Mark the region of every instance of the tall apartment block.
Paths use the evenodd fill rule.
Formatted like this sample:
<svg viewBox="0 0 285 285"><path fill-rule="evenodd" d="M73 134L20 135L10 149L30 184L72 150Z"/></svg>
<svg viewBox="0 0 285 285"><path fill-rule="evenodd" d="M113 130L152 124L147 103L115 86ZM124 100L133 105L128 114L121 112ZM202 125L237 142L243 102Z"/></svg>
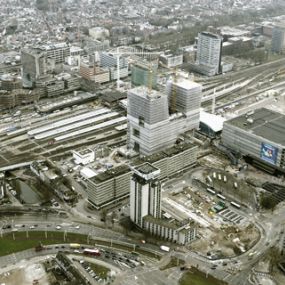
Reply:
<svg viewBox="0 0 285 285"><path fill-rule="evenodd" d="M169 98L172 94L173 83L168 83L167 88L168 96L154 90L150 90L144 86L137 87L130 90L128 94L128 147L138 152L143 155L150 155L173 145L176 141L178 136L194 128L197 128L199 124L199 113L202 87L198 83L194 83L189 80L185 79L180 82L175 83L175 87L176 91L174 95L178 104L176 113L170 115L169 108Z"/></svg>
<svg viewBox="0 0 285 285"><path fill-rule="evenodd" d="M148 163L145 163L135 168L131 179L130 194L130 218L137 226L149 232L153 235L158 236L169 241L178 243L183 245L194 240L196 236L196 230L195 223L189 220L183 221L180 223L171 218L171 220L162 218L161 205L161 185L158 177L160 173L159 169Z"/></svg>
<svg viewBox="0 0 285 285"><path fill-rule="evenodd" d="M221 73L221 65L222 43L222 38L218 35L211 33L207 32L203 32L198 34L197 56L196 61L196 66L197 70L196 71L206 75L211 76Z"/></svg>
<svg viewBox="0 0 285 285"><path fill-rule="evenodd" d="M273 52L278 53L284 53L285 49L285 24L281 25L274 26L272 33L272 41L271 48Z"/></svg>

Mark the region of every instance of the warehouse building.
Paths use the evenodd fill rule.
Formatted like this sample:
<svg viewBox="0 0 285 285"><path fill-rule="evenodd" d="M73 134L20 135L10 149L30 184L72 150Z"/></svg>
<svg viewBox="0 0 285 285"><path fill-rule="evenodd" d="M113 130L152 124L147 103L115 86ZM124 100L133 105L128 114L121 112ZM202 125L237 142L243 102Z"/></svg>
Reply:
<svg viewBox="0 0 285 285"><path fill-rule="evenodd" d="M271 173L276 171L285 172L285 117L284 115L262 107L254 112L253 111L225 122L224 125L222 135L222 144L237 153L241 154L251 161L255 165Z"/></svg>

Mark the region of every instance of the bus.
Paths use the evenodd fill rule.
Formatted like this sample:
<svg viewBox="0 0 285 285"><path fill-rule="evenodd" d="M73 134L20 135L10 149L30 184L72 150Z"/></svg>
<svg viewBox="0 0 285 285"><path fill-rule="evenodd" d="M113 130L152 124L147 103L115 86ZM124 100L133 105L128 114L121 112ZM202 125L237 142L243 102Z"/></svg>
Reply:
<svg viewBox="0 0 285 285"><path fill-rule="evenodd" d="M216 193L215 191L210 188L206 188L206 191L212 194L213 195L217 194Z"/></svg>
<svg viewBox="0 0 285 285"><path fill-rule="evenodd" d="M239 209L240 209L241 206L238 204L234 202L230 202L231 205Z"/></svg>
<svg viewBox="0 0 285 285"><path fill-rule="evenodd" d="M88 255L95 256L99 256L101 255L99 250L97 249L84 249L83 254Z"/></svg>
<svg viewBox="0 0 285 285"><path fill-rule="evenodd" d="M160 248L162 251L169 252L170 250L170 248L166 246L162 245L161 244Z"/></svg>
<svg viewBox="0 0 285 285"><path fill-rule="evenodd" d="M226 199L223 195L219 194L217 194L217 197L223 200L227 200Z"/></svg>
<svg viewBox="0 0 285 285"><path fill-rule="evenodd" d="M210 176L209 175L206 177L206 181L210 184L214 183L213 182Z"/></svg>
<svg viewBox="0 0 285 285"><path fill-rule="evenodd" d="M75 243L71 243L70 246L71 247L69 248L76 249L80 248L80 244Z"/></svg>

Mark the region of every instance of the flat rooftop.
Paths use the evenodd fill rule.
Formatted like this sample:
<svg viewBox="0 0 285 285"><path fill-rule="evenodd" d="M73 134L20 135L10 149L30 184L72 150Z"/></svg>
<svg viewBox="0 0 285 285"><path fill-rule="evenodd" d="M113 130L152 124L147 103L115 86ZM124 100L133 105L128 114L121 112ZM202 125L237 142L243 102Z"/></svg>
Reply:
<svg viewBox="0 0 285 285"><path fill-rule="evenodd" d="M262 109L258 109L254 112L249 112L246 114L229 120L225 122L225 123L239 128L248 131L254 135L262 137L267 140L275 143L281 145L285 146L285 115L279 113L265 108L260 108Z"/></svg>
<svg viewBox="0 0 285 285"><path fill-rule="evenodd" d="M159 169L153 166L149 163L144 163L144 164L139 166L135 168L136 170L143 174L149 174L153 172L158 171Z"/></svg>
<svg viewBox="0 0 285 285"><path fill-rule="evenodd" d="M193 81L192 81L188 79L178 79L177 82L173 82L176 86L186 90L191 90L195 88L201 88L202 91L202 85Z"/></svg>
<svg viewBox="0 0 285 285"><path fill-rule="evenodd" d="M196 145L191 143L186 143L179 145L175 145L171 147L157 153L151 154L153 155L146 156L142 158L138 158L133 161L134 166L135 165L138 165L144 163L144 162L153 163L168 157L171 157L184 151L192 148L196 147Z"/></svg>
<svg viewBox="0 0 285 285"><path fill-rule="evenodd" d="M150 89L145 86L141 86L134 88L130 90L128 94L131 94L128 96L132 96L132 94L135 94L141 97L145 98L149 100L153 100L161 98L162 96L166 96L164 94L152 89Z"/></svg>
<svg viewBox="0 0 285 285"><path fill-rule="evenodd" d="M114 178L132 171L130 169L127 165L121 165L119 166L111 169L97 175L91 178L90 177L90 181L95 182L93 183L98 184Z"/></svg>
<svg viewBox="0 0 285 285"><path fill-rule="evenodd" d="M90 149L82 149L84 150L80 150L77 152L81 155L85 155L94 152Z"/></svg>

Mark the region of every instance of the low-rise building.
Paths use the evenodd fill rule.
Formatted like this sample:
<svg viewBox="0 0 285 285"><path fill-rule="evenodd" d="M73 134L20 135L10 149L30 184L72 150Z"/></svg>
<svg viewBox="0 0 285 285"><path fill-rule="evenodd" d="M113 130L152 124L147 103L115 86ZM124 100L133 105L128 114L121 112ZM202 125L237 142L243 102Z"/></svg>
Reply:
<svg viewBox="0 0 285 285"><path fill-rule="evenodd" d="M167 54L160 55L160 60L162 63L162 64L168 68L176 67L182 65L183 63L183 54L176 54L165 53Z"/></svg>
<svg viewBox="0 0 285 285"><path fill-rule="evenodd" d="M88 148L82 150L76 151L71 152L73 153L74 162L77 164L80 164L85 165L94 162L95 158L95 152Z"/></svg>

